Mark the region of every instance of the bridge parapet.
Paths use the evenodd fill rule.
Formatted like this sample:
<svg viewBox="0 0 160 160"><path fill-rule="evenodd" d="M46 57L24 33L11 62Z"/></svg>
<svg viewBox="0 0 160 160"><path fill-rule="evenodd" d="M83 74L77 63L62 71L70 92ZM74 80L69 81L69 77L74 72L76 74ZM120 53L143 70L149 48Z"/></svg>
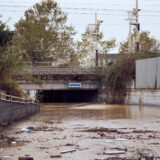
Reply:
<svg viewBox="0 0 160 160"><path fill-rule="evenodd" d="M94 68L87 68L71 67L59 67L43 66L35 66L31 67L28 67L27 70L30 74L35 75L52 75L50 74L54 75L52 74L57 75L94 75L98 73L98 70Z"/></svg>
<svg viewBox="0 0 160 160"><path fill-rule="evenodd" d="M77 68L65 67L54 67L46 66L44 67L40 66L37 66L33 67L28 67L27 70L30 74L39 79L43 81L43 85L39 85L30 81L28 81L24 79L20 76L18 77L17 75L17 79L22 89L27 90L72 90L76 89L83 90L97 90L100 88L100 84L101 80L100 76L99 76L101 72L94 68L81 68L75 67ZM71 83L77 83L81 84L81 87L77 88L70 88L69 85Z"/></svg>

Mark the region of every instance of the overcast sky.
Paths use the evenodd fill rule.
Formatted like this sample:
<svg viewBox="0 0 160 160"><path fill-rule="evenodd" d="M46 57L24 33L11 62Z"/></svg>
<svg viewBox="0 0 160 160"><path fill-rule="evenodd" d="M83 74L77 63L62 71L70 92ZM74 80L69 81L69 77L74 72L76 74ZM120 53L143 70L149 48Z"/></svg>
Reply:
<svg viewBox="0 0 160 160"><path fill-rule="evenodd" d="M99 20L103 20L103 22L100 27L100 28L104 35L104 39L108 40L112 38L116 38L117 42L123 41L127 38L129 29L128 21L124 20L127 18L127 11L132 10L132 8L135 8L136 0L80 0L56 0L59 4L63 11L67 13L68 17L68 24L72 24L77 32L78 32L76 38L80 38L85 29L88 24L93 24L95 21L95 12L97 12ZM160 0L139 0L139 8L142 9L140 13L140 18L141 30L146 31L150 31L152 36L153 36L160 41ZM26 10L37 2L40 2L40 0L0 0L0 15L2 15L2 19L5 23L9 20L8 24L12 30L14 25L24 14L25 9Z"/></svg>

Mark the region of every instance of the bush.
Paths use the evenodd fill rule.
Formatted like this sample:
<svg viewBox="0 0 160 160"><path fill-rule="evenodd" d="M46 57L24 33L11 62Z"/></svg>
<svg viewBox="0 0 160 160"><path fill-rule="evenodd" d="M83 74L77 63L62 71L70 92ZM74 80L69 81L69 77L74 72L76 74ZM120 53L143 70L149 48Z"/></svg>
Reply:
<svg viewBox="0 0 160 160"><path fill-rule="evenodd" d="M126 94L126 89L127 85L131 85L130 84L135 78L135 70L136 66L135 65L135 61L139 59L150 58L160 56L160 53L154 53L150 52L148 53L143 53L125 54L119 54L117 57L116 62L108 64L105 69L105 71L103 77L103 84L107 90L108 94L112 95L112 100L108 103L124 103L124 99ZM107 100L107 97L106 98Z"/></svg>
<svg viewBox="0 0 160 160"><path fill-rule="evenodd" d="M23 91L19 88L17 83L15 81L9 80L7 81L0 81L0 89L6 91L7 94L9 95L13 95L19 97L25 96L24 95Z"/></svg>

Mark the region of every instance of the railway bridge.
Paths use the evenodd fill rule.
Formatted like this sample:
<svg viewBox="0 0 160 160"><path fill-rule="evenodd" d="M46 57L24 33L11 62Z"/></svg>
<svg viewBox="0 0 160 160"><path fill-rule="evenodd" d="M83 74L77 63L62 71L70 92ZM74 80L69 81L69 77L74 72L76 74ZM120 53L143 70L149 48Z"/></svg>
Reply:
<svg viewBox="0 0 160 160"><path fill-rule="evenodd" d="M101 80L100 75L101 69L90 68L68 67L62 67L40 66L31 66L33 67L28 67L27 70L34 77L39 79L43 82L42 83L41 85L26 80L19 77L18 80L19 83L21 88L26 91L29 92L33 93L37 92L41 93L42 101L45 102L97 102L98 100L99 91L101 87Z"/></svg>

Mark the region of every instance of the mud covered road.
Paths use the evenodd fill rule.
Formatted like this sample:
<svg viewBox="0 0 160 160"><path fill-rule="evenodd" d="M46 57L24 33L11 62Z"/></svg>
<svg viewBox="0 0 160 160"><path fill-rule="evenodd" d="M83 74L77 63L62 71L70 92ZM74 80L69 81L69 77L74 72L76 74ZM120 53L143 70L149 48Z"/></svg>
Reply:
<svg viewBox="0 0 160 160"><path fill-rule="evenodd" d="M129 159L138 159L141 155L145 158L152 158L160 159L160 108L156 107L120 106L122 105L103 105L81 104L42 104L40 113L22 121L16 122L8 126L1 126L0 139L0 160L18 160L18 157L32 157L36 160L50 160L54 159L67 160L105 160L114 157ZM33 128L28 131L24 129L28 127Z"/></svg>

